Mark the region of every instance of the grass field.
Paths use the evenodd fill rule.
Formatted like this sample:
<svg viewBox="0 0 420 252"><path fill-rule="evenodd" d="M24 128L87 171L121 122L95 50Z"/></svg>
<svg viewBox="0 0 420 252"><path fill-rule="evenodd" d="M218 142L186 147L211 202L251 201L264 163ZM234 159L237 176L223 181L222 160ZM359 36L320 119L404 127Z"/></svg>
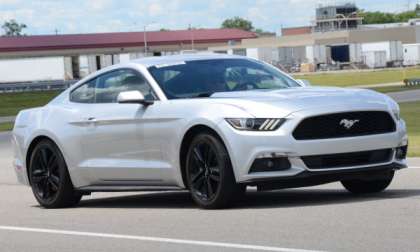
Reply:
<svg viewBox="0 0 420 252"><path fill-rule="evenodd" d="M420 89L420 85L414 86L404 86L400 85L402 86L388 86L380 87L368 88L374 90L378 92L385 93L395 92L406 91Z"/></svg>
<svg viewBox="0 0 420 252"><path fill-rule="evenodd" d="M12 116L17 115L18 112L23 109L41 106L45 105L47 103L59 93L58 91L46 91L44 92L33 92L11 93L4 93L0 94L0 116Z"/></svg>
<svg viewBox="0 0 420 252"><path fill-rule="evenodd" d="M400 105L402 118L406 121L408 130L409 138L409 156L415 156L420 157L420 101L416 102L402 103Z"/></svg>
<svg viewBox="0 0 420 252"><path fill-rule="evenodd" d="M375 71L347 72L339 73L325 73L302 75L295 75L294 77L298 79L305 79L310 81L313 85L328 86L338 86L342 87L360 85L367 85L387 83L402 82L406 78L420 78L420 68L406 68L404 69L381 70Z"/></svg>
<svg viewBox="0 0 420 252"><path fill-rule="evenodd" d="M13 129L13 123L0 123L0 132L5 131L9 131Z"/></svg>

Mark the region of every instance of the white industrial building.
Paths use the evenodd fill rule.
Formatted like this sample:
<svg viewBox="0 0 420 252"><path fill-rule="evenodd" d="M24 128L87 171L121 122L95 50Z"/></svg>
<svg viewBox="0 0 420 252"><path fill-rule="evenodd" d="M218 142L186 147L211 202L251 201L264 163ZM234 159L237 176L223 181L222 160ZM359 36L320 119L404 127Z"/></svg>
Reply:
<svg viewBox="0 0 420 252"><path fill-rule="evenodd" d="M339 68L377 68L419 64L420 60L419 50L420 38L420 19L413 19L406 23L371 25L363 25L363 18L358 16L357 8L353 2L341 5L333 5L321 6L315 10L316 17L311 26L282 28L282 36L267 38L243 39L241 44L210 48L212 51L245 55L283 66L305 65L310 64L314 67L309 69L320 69L324 66L335 66Z"/></svg>
<svg viewBox="0 0 420 252"><path fill-rule="evenodd" d="M420 64L420 25L418 25L386 28L357 29L344 31L318 32L314 33L265 38L245 39L239 44L234 45L209 48L215 52L245 55L269 62L284 65L289 65L307 63L316 65L329 64L352 65L350 67L373 68L377 68Z"/></svg>
<svg viewBox="0 0 420 252"><path fill-rule="evenodd" d="M133 59L146 56L156 56L178 54L187 51L208 51L208 47L220 46L237 43L244 39L257 37L254 33L235 29L194 29L191 30L147 32L146 35L142 32L109 33L91 34L55 35L11 37L0 37L0 83L36 81L55 80L66 80L79 79L90 73L107 66L121 62L127 62Z"/></svg>

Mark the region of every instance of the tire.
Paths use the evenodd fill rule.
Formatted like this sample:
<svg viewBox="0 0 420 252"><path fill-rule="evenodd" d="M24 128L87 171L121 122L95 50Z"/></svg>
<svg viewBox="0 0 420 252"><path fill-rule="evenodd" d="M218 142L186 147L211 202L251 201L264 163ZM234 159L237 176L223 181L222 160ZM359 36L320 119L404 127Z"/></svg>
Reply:
<svg viewBox="0 0 420 252"><path fill-rule="evenodd" d="M29 180L34 196L40 205L45 208L61 208L74 206L81 200L82 194L75 191L69 175L66 163L62 154L58 147L50 140L45 139L40 141L35 147L31 154L28 172L29 176Z"/></svg>
<svg viewBox="0 0 420 252"><path fill-rule="evenodd" d="M394 171L393 171L385 173L383 177L384 178L372 180L351 180L341 181L342 185L350 192L355 194L359 194L378 193L384 191L391 183L393 179L394 175Z"/></svg>
<svg viewBox="0 0 420 252"><path fill-rule="evenodd" d="M216 136L210 133L205 132L197 135L193 138L186 156L186 176L188 185L193 199L198 206L205 209L217 209L230 207L235 200L242 197L246 190L246 185L237 184L234 175L230 159L226 149L221 140Z"/></svg>

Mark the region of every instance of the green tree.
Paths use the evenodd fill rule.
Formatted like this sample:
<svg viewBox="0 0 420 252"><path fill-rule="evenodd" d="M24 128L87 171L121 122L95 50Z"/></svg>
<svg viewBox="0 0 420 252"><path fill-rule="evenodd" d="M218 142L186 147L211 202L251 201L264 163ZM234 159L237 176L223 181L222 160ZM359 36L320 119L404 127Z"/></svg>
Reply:
<svg viewBox="0 0 420 252"><path fill-rule="evenodd" d="M389 23L406 22L410 20L411 19L419 17L420 13L420 5L416 5L416 7L414 10L397 13L391 13L375 11L376 12L369 12L362 10L359 11L359 16L363 17L363 23L366 24L380 24Z"/></svg>
<svg viewBox="0 0 420 252"><path fill-rule="evenodd" d="M251 21L238 17L233 17L235 18L227 19L222 23L222 28L234 28L243 30L248 31L252 31L254 28Z"/></svg>
<svg viewBox="0 0 420 252"><path fill-rule="evenodd" d="M21 36L25 34L22 34L23 29L27 28L27 25L22 23L21 24L16 22L16 20L12 19L8 21L6 21L2 26L3 31L4 29L5 36Z"/></svg>

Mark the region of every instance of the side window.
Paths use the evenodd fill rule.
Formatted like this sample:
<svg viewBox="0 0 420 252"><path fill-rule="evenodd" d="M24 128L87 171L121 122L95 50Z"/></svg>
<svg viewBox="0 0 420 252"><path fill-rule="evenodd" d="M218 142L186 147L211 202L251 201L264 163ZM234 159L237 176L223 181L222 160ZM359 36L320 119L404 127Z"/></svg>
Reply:
<svg viewBox="0 0 420 252"><path fill-rule="evenodd" d="M133 70L117 70L100 76L97 82L95 90L95 103L117 103L117 98L120 92L129 91L139 91L143 94L146 99L153 100L157 97L154 94L152 89L143 76Z"/></svg>
<svg viewBox="0 0 420 252"><path fill-rule="evenodd" d="M95 89L96 79L93 79L77 88L73 91L71 92L70 97L70 101L80 103L94 103L95 101Z"/></svg>

